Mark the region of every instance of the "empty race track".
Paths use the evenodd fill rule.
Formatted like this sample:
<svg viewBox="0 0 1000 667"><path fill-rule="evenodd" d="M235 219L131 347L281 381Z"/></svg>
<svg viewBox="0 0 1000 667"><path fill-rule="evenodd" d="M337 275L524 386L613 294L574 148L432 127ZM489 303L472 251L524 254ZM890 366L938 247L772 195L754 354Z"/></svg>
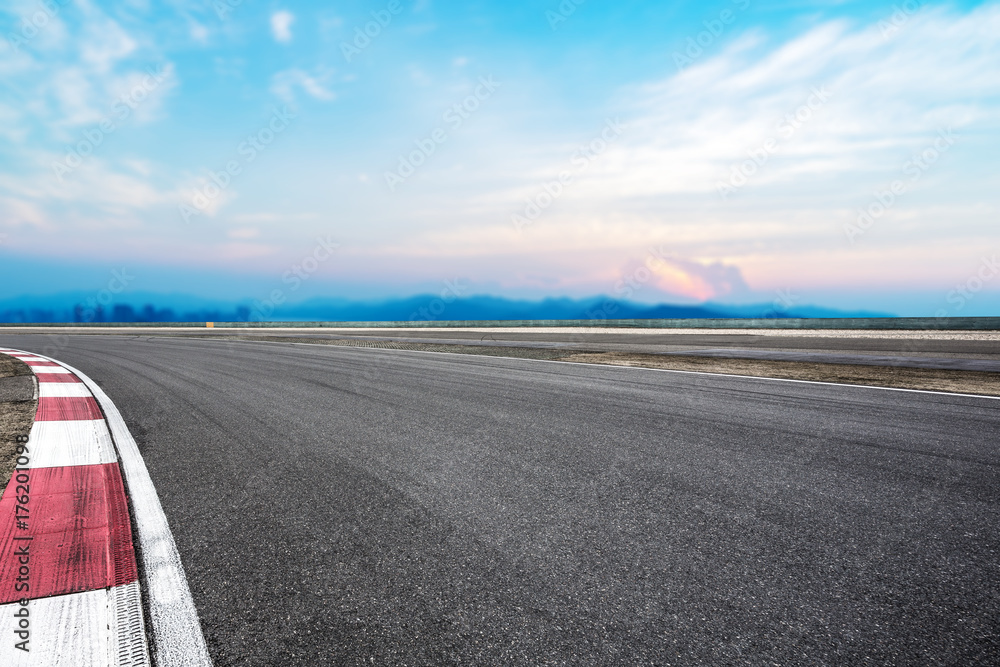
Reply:
<svg viewBox="0 0 1000 667"><path fill-rule="evenodd" d="M1000 650L1000 401L982 398L514 359L359 348L150 337L70 336L56 357L92 376L118 405L139 444L177 542L211 652L218 666L361 664L706 664L996 664ZM50 342L40 336L2 335L0 344L42 353Z"/></svg>

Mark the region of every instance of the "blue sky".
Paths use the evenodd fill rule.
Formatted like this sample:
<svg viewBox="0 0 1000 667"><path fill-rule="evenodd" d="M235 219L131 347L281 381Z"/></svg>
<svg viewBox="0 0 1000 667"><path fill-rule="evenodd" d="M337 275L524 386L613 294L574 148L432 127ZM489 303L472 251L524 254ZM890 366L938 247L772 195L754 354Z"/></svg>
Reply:
<svg viewBox="0 0 1000 667"><path fill-rule="evenodd" d="M1000 314L1000 275L996 274L1000 131L1000 3L860 2L434 2L97 2L4 2L0 112L0 298L102 288L122 267L135 277L127 289L224 299L259 298L277 284L301 299L322 295L363 299L436 291L458 279L471 292L530 298L605 294L649 302L769 302L781 293L801 303L927 315Z"/></svg>

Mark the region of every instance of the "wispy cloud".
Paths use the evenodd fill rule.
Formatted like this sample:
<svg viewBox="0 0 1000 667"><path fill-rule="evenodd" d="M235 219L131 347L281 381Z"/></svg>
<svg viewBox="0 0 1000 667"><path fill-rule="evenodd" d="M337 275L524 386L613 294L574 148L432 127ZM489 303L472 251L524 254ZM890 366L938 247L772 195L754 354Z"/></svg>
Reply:
<svg viewBox="0 0 1000 667"><path fill-rule="evenodd" d="M296 100L296 89L301 90L311 97L321 101L330 101L335 99L336 95L329 87L329 81L332 77L332 72L326 72L322 74L312 75L298 68L291 68L277 73L272 77L271 86L271 92L276 95L287 104L294 104Z"/></svg>
<svg viewBox="0 0 1000 667"><path fill-rule="evenodd" d="M295 20L295 16L290 12L286 10L280 10L272 14L270 18L270 22L272 34L275 40L281 43L288 43L292 41L293 37L291 27Z"/></svg>
<svg viewBox="0 0 1000 667"><path fill-rule="evenodd" d="M940 127L996 126L1000 111L992 99L1000 90L1000 78L991 75L1000 69L1000 45L994 37L1000 26L1000 7L993 4L964 17L930 10L887 39L876 25L858 30L841 21L824 24L785 44L771 48L759 36L743 38L719 55L666 80L630 90L629 131L609 153L608 170L590 177L585 191L590 199L715 192L719 182L727 180L732 166L750 158L748 154L770 138L796 132L755 180L755 185L784 187L821 178L829 182L842 175L875 173L896 167L902 152L917 148ZM830 93L821 107L796 119L795 114L819 87Z"/></svg>
<svg viewBox="0 0 1000 667"><path fill-rule="evenodd" d="M963 15L945 10L926 10L887 36L876 24L858 27L846 21L830 21L784 43L776 43L759 29L743 34L714 57L705 57L682 73L620 90L612 108L628 127L589 167L520 239L497 229L568 165L580 142L526 147L521 154L538 156L514 186L481 190L458 207L452 202L428 210L428 216L451 216L464 232L451 231L448 246L466 242L468 251L525 252L527 247L545 247L548 255L574 253L582 264L600 249L601 265L591 265L594 276L621 261L627 247L639 257L648 242L668 242L680 256L739 265L753 284L771 288L792 275L796 281L831 282L853 271L850 281L885 280L885 264L857 267L862 257L843 241L842 224L872 198L872 191L898 177L905 162L945 130L990 136L1000 127L1000 79L992 75L1000 69L1000 6L992 4ZM984 225L999 207L980 204L962 215L959 228L942 223L943 211L962 203L934 184L953 181L986 193L995 179L986 161L968 160L935 170L916 189L942 204L933 210L919 195L893 209L892 218L905 222L905 232L886 223L884 253L934 246L940 265L956 265L982 245ZM719 197L720 184L728 183L733 169L754 159L773 138L778 141L764 164L755 164L750 182L727 201ZM489 214L495 226L459 223L463 217L481 220ZM938 243L945 233L954 242L946 248ZM911 276L910 270L899 268L896 276Z"/></svg>

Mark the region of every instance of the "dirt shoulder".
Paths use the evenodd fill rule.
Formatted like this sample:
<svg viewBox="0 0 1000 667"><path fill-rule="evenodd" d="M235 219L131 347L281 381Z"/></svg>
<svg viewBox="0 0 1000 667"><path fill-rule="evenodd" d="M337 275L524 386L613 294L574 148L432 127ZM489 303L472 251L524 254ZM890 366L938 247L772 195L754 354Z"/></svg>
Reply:
<svg viewBox="0 0 1000 667"><path fill-rule="evenodd" d="M589 363L765 377L836 383L1000 396L1000 373L879 366L759 360L728 358L642 354L618 352L578 353L561 357L560 361Z"/></svg>
<svg viewBox="0 0 1000 667"><path fill-rule="evenodd" d="M29 367L21 361L7 355L0 354L0 490L5 488L15 466L17 454L16 450L18 436L27 436L32 426L37 404L33 397L34 385L31 379L32 373Z"/></svg>

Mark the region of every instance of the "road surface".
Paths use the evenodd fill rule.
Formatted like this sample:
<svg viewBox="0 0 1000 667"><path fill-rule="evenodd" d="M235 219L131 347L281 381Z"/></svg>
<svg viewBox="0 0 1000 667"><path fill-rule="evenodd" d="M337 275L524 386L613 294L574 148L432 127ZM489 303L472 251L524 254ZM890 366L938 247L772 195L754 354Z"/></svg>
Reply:
<svg viewBox="0 0 1000 667"><path fill-rule="evenodd" d="M118 405L141 448L176 540L216 665L438 664L997 664L1000 647L1000 401L983 398L490 357L359 348L147 337L71 336L55 356L94 378ZM43 353L48 338L3 334L0 344Z"/></svg>

